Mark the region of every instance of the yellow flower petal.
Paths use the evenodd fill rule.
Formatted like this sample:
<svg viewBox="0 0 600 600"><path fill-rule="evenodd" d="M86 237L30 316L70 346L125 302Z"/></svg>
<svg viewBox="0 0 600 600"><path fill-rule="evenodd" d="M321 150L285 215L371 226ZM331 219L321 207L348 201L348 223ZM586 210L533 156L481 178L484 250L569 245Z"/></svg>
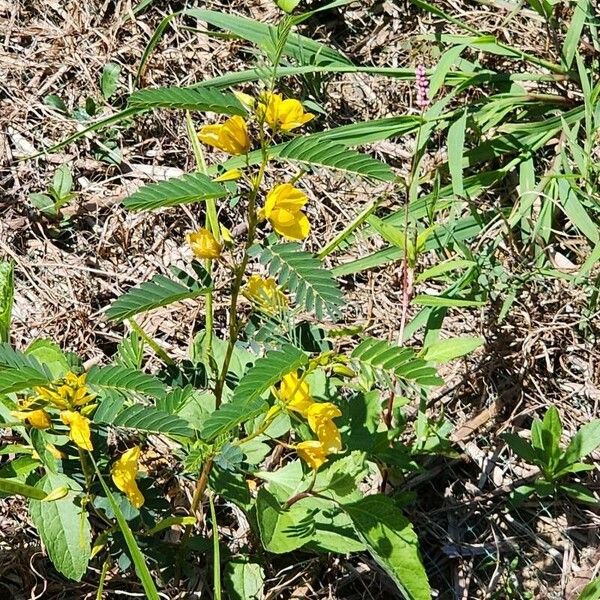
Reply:
<svg viewBox="0 0 600 600"><path fill-rule="evenodd" d="M77 446L85 450L92 451L91 433L88 419L77 412L65 410L60 413L61 418L64 424L68 425L70 429L69 437Z"/></svg>
<svg viewBox="0 0 600 600"><path fill-rule="evenodd" d="M272 212L269 220L277 233L288 239L301 241L307 238L310 232L310 223L306 215L301 212L293 212L283 209L277 209Z"/></svg>
<svg viewBox="0 0 600 600"><path fill-rule="evenodd" d="M314 114L310 113L305 113L301 103L297 100L293 99L286 99L280 104L278 118L280 124L280 128L284 131L290 131L303 125L314 118Z"/></svg>
<svg viewBox="0 0 600 600"><path fill-rule="evenodd" d="M339 430L332 419L341 416L341 412L337 406L328 402L323 403L315 403L310 406L307 412L307 417L309 425L316 434L319 440L323 445L327 453L339 452L342 446L341 441L341 436Z"/></svg>
<svg viewBox="0 0 600 600"><path fill-rule="evenodd" d="M299 413L305 417L310 407L314 402L310 394L310 389L307 381L301 381L296 372L291 372L283 377L279 390L279 396L289 409Z"/></svg>
<svg viewBox="0 0 600 600"><path fill-rule="evenodd" d="M302 459L308 464L311 469L316 470L327 461L326 455L327 454L322 444L318 441L311 440L301 442L296 446L296 450L301 459Z"/></svg>
<svg viewBox="0 0 600 600"><path fill-rule="evenodd" d="M111 470L111 474L113 481L118 489L125 493L132 505L136 508L140 508L144 503L144 498L137 485L136 480L136 476L139 468L140 446L135 446L123 453L119 459L114 463Z"/></svg>
<svg viewBox="0 0 600 600"><path fill-rule="evenodd" d="M20 420L28 422L31 426L37 429L45 429L52 426L51 419L48 413L42 409L36 409L38 410L24 411L12 411L11 415Z"/></svg>
<svg viewBox="0 0 600 600"><path fill-rule="evenodd" d="M198 134L199 140L206 144L211 145L233 155L247 154L250 144L246 122L242 117L237 115L228 119L222 124L204 126Z"/></svg>
<svg viewBox="0 0 600 600"><path fill-rule="evenodd" d="M221 253L221 246L210 231L208 229L202 228L195 232L186 234L186 240L197 258L206 259L216 259L220 257Z"/></svg>

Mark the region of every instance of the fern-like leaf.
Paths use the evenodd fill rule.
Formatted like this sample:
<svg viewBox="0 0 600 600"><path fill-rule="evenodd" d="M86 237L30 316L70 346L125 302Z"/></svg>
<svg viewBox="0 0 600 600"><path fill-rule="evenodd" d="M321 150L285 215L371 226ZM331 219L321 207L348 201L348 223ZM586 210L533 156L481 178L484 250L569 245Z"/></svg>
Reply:
<svg viewBox="0 0 600 600"><path fill-rule="evenodd" d="M188 298L193 298L208 292L211 284L211 278L199 263L194 262L192 266L198 277L193 277L180 269L173 267L172 271L180 281L175 281L162 275L155 275L151 280L133 288L115 300L106 312L108 319L116 321L122 321L139 313L144 312Z"/></svg>
<svg viewBox="0 0 600 600"><path fill-rule="evenodd" d="M437 374L436 369L422 359L418 358L412 349L399 347L392 344L390 342L369 337L363 340L353 351L351 356L359 365L365 365L400 378L413 381L421 386L433 386L440 385L444 382Z"/></svg>
<svg viewBox="0 0 600 600"><path fill-rule="evenodd" d="M223 114L245 116L247 112L234 94L211 88L194 88L166 87L168 88L145 89L134 92L128 99L128 106L132 108L145 109L161 108L206 111Z"/></svg>
<svg viewBox="0 0 600 600"><path fill-rule="evenodd" d="M395 175L388 165L363 153L349 149L342 145L320 139L315 139L307 136L293 139L281 148L278 155L280 159L307 164L319 167L325 167L358 175L365 178L386 181L394 181Z"/></svg>
<svg viewBox="0 0 600 600"><path fill-rule="evenodd" d="M15 350L9 343L0 343L0 393L10 393L32 388L34 386L47 384L53 379L50 371L46 366L41 364L36 358Z"/></svg>
<svg viewBox="0 0 600 600"><path fill-rule="evenodd" d="M224 187L214 182L208 177L201 173L194 173L144 186L124 200L124 206L131 211L151 210L183 204L203 201L225 196L228 192Z"/></svg>
<svg viewBox="0 0 600 600"><path fill-rule="evenodd" d="M135 369L116 365L102 367L94 367L87 375L86 383L94 388L109 390L125 393L132 392L158 399L163 398L167 393L166 387L159 379Z"/></svg>
<svg viewBox="0 0 600 600"><path fill-rule="evenodd" d="M267 402L261 398L263 393L282 379L284 375L296 370L308 362L308 358L305 353L291 345L285 345L281 349L268 352L264 357L258 359L254 365L247 371L235 389L231 400L212 413L205 422L202 431L203 438L210 440L229 431L241 423L255 417L268 407Z"/></svg>
<svg viewBox="0 0 600 600"><path fill-rule="evenodd" d="M300 244L290 243L269 246L259 250L253 250L253 254L258 254L260 262L267 266L269 273L278 280L279 285L286 286L289 291L295 294L296 302L315 314L318 319L322 319L325 310L334 318L344 302L343 295L336 281L330 272L323 267L321 261L312 254L302 250Z"/></svg>
<svg viewBox="0 0 600 600"><path fill-rule="evenodd" d="M149 433L183 436L186 437L194 437L194 431L185 420L178 416L172 415L154 407L136 404L128 407L117 415L112 422L107 424L115 426L133 429Z"/></svg>

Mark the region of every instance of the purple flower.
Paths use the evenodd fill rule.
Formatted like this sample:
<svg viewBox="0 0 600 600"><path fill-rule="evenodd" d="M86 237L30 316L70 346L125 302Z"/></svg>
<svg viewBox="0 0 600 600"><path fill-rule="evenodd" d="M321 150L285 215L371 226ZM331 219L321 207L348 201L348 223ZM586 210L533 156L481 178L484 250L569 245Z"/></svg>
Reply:
<svg viewBox="0 0 600 600"><path fill-rule="evenodd" d="M429 83L428 79L426 75L426 71L425 67L420 63L415 70L416 79L417 95L417 106L423 110L429 105Z"/></svg>

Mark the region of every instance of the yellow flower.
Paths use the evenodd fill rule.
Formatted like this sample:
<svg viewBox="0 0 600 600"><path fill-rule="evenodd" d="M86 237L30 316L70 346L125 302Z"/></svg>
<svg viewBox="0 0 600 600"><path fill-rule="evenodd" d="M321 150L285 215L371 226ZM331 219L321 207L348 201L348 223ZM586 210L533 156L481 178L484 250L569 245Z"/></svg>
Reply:
<svg viewBox="0 0 600 600"><path fill-rule="evenodd" d="M136 508L140 508L144 503L144 498L138 487L135 479L138 471L138 465L140 454L140 450L139 446L134 446L122 454L120 458L113 464L111 471L113 481L118 489L125 493L132 505Z"/></svg>
<svg viewBox="0 0 600 600"><path fill-rule="evenodd" d="M264 215L271 223L276 232L287 238L295 240L302 240L306 238L310 231L310 224L307 217L301 210L308 200L306 194L289 183L276 185L268 194L265 205L262 211Z"/></svg>
<svg viewBox="0 0 600 600"><path fill-rule="evenodd" d="M193 251L195 256L202 259L216 259L220 257L221 251L221 246L210 231L204 228L202 228L197 231L186 235L186 241Z"/></svg>
<svg viewBox="0 0 600 600"><path fill-rule="evenodd" d="M297 373L291 372L283 377L279 390L279 397L285 403L287 408L299 413L303 416L307 416L307 412L314 403L314 401L310 395L310 390L307 381L300 381Z"/></svg>
<svg viewBox="0 0 600 600"><path fill-rule="evenodd" d="M69 437L77 446L85 450L92 451L93 449L90 428L88 419L77 412L68 410L66 410L59 413L64 424L68 425L70 429Z"/></svg>
<svg viewBox="0 0 600 600"><path fill-rule="evenodd" d="M205 125L198 134L199 140L206 144L216 147L230 154L235 155L247 154L250 144L246 122L241 116L234 116L226 120L223 124Z"/></svg>
<svg viewBox="0 0 600 600"><path fill-rule="evenodd" d="M319 440L328 454L340 451L342 446L340 432L332 419L341 416L341 412L337 406L328 402L323 403L313 403L307 410L307 417L309 425L316 434Z"/></svg>
<svg viewBox="0 0 600 600"><path fill-rule="evenodd" d="M85 373L78 376L72 372L68 372L62 380L47 387L36 387L35 391L41 399L45 400L53 404L60 409L66 409L87 404L95 397L90 393L86 385L86 375Z"/></svg>
<svg viewBox="0 0 600 600"><path fill-rule="evenodd" d="M296 450L299 456L308 464L311 469L316 470L327 461L327 454L322 444L318 441L311 440L301 442L296 446Z"/></svg>
<svg viewBox="0 0 600 600"><path fill-rule="evenodd" d="M263 118L273 130L280 130L288 132L303 125L314 118L315 115L304 111L302 104L297 99L283 99L281 94L267 92L262 94L259 99L259 104L257 110L259 117Z"/></svg>
<svg viewBox="0 0 600 600"><path fill-rule="evenodd" d="M12 411L11 415L20 420L28 422L31 426L37 429L45 429L51 427L51 419L48 413L42 409L35 409L37 410L26 411L28 410L20 411Z"/></svg>
<svg viewBox="0 0 600 600"><path fill-rule="evenodd" d="M281 311L288 304L288 300L286 296L278 287L276 282L272 277L264 278L258 275L252 275L248 280L245 290L245 295L261 309L265 312L270 314L274 314Z"/></svg>

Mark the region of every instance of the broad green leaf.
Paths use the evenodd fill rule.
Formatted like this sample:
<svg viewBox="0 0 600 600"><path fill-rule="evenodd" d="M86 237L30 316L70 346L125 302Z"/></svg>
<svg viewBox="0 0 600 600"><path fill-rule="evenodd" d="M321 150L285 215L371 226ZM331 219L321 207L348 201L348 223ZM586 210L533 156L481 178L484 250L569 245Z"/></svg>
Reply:
<svg viewBox="0 0 600 600"><path fill-rule="evenodd" d="M66 485L71 490L64 498L51 502L46 502L35 500L30 500L30 515L50 558L57 570L70 579L80 581L86 572L91 553L91 531L86 511L82 509L78 500L82 494L82 488L78 483L63 474L47 473L35 486L47 493Z"/></svg>
<svg viewBox="0 0 600 600"><path fill-rule="evenodd" d="M70 369L70 365L68 360L61 348L54 342L48 339L38 339L31 343L25 351L27 355L35 357L39 362L49 369L53 379L59 379L65 376Z"/></svg>
<svg viewBox="0 0 600 600"><path fill-rule="evenodd" d="M129 98L128 107L145 110L156 108L166 108L218 113L232 115L247 116L247 112L235 95L228 92L223 92L217 89L204 87L166 87L168 88L145 89L134 92Z"/></svg>
<svg viewBox="0 0 600 600"><path fill-rule="evenodd" d="M100 86L103 97L107 100L113 96L116 91L121 71L121 68L119 64L109 62L103 68L100 80Z"/></svg>
<svg viewBox="0 0 600 600"><path fill-rule="evenodd" d="M136 404L128 407L117 415L110 425L127 428L145 432L186 437L194 437L194 432L185 420L178 416L169 414L159 409L153 407Z"/></svg>
<svg viewBox="0 0 600 600"><path fill-rule="evenodd" d="M57 168L53 178L52 188L57 197L56 199L60 200L68 196L71 191L73 184L73 178L69 167L66 163Z"/></svg>
<svg viewBox="0 0 600 600"><path fill-rule="evenodd" d="M553 465L558 460L559 454L560 440L562 433L562 425L559 413L556 407L552 405L547 410L541 423L540 434L543 448L544 448L549 465Z"/></svg>
<svg viewBox="0 0 600 600"><path fill-rule="evenodd" d="M94 389L106 389L116 391L123 393L133 392L151 397L157 399L163 398L167 392L165 386L160 380L155 377L135 369L114 365L116 366L96 367L92 368L89 372L86 379L86 383Z"/></svg>
<svg viewBox="0 0 600 600"><path fill-rule="evenodd" d="M128 209L134 211L144 210L148 211L171 206L204 201L211 198L219 198L227 195L227 190L222 186L214 182L208 177L201 173L185 174L180 177L144 186L123 201L124 206Z"/></svg>
<svg viewBox="0 0 600 600"><path fill-rule="evenodd" d="M230 560L225 567L223 582L229 598L229 600L262 600L264 597L264 582L265 576L263 568L260 564L241 558Z"/></svg>
<svg viewBox="0 0 600 600"><path fill-rule="evenodd" d="M261 538L265 548L271 552L278 554L289 552L307 545L320 550L344 554L350 552L357 552L365 549L364 544L360 542L349 518L334 503L320 498L310 497L301 499L288 508L282 505L277 498L264 488L260 488L257 498L256 511Z"/></svg>
<svg viewBox="0 0 600 600"><path fill-rule="evenodd" d="M574 463L580 460L590 454L600 446L600 419L596 419L582 426L572 438L566 450L564 457L564 461L568 464Z"/></svg>
<svg viewBox="0 0 600 600"><path fill-rule="evenodd" d="M324 167L359 175L366 178L384 181L393 181L395 176L390 167L384 163L369 156L346 148L345 146L309 136L292 139L280 148L277 154L278 158L319 167Z"/></svg>
<svg viewBox="0 0 600 600"><path fill-rule="evenodd" d="M193 298L208 292L211 284L211 278L199 263L194 262L192 265L198 277L193 277L181 270L174 267L171 268L180 281L173 280L161 275L155 275L152 279L133 288L115 300L106 312L108 319L116 321L122 321L138 314L177 302L184 299Z"/></svg>
<svg viewBox="0 0 600 600"><path fill-rule="evenodd" d="M209 440L230 430L239 424L256 416L269 407L261 395L278 382L287 374L308 363L308 358L304 352L288 344L277 350L271 350L263 357L258 359L254 365L247 371L235 389L231 400L212 413L206 421L202 430L202 436Z"/></svg>
<svg viewBox="0 0 600 600"><path fill-rule="evenodd" d="M290 243L269 245L263 248L255 247L253 253L258 256L261 263L267 267L270 274L277 279L280 286L285 286L291 292L295 294L296 303L303 306L308 311L314 311L318 319L322 319L325 311L334 317L339 313L339 309L344 303L343 295L336 281L329 271L324 268L320 260L312 254L303 250L300 244Z"/></svg>
<svg viewBox="0 0 600 600"><path fill-rule="evenodd" d="M531 464L537 464L538 456L536 451L531 444L516 433L506 433L501 436L506 442L512 451L516 453L520 457Z"/></svg>
<svg viewBox="0 0 600 600"><path fill-rule="evenodd" d="M344 505L344 509L352 520L356 529L362 537L369 551L380 565L394 581L403 595L408 600L431 600L431 592L426 573L419 554L418 539L410 523L390 498L380 495L371 495L351 504Z"/></svg>
<svg viewBox="0 0 600 600"><path fill-rule="evenodd" d="M5 343L9 342L13 303L14 301L14 264L12 261L0 260L0 343Z"/></svg>
<svg viewBox="0 0 600 600"><path fill-rule="evenodd" d="M485 343L485 339L481 337L459 337L449 339L439 340L430 344L421 351L419 356L425 360L437 363L444 363L466 355L470 353Z"/></svg>
<svg viewBox="0 0 600 600"><path fill-rule="evenodd" d="M398 377L409 380L413 380L420 385L426 386L433 385L440 385L444 382L437 374L436 370L424 360L417 357L413 349L396 346L387 341L366 337L353 351L351 356L354 360L380 370L391 373Z"/></svg>
<svg viewBox="0 0 600 600"><path fill-rule="evenodd" d="M595 506L600 507L600 502L591 490L585 487L584 485L573 482L566 482L568 483L563 483L558 486L559 490L580 502L584 502Z"/></svg>

